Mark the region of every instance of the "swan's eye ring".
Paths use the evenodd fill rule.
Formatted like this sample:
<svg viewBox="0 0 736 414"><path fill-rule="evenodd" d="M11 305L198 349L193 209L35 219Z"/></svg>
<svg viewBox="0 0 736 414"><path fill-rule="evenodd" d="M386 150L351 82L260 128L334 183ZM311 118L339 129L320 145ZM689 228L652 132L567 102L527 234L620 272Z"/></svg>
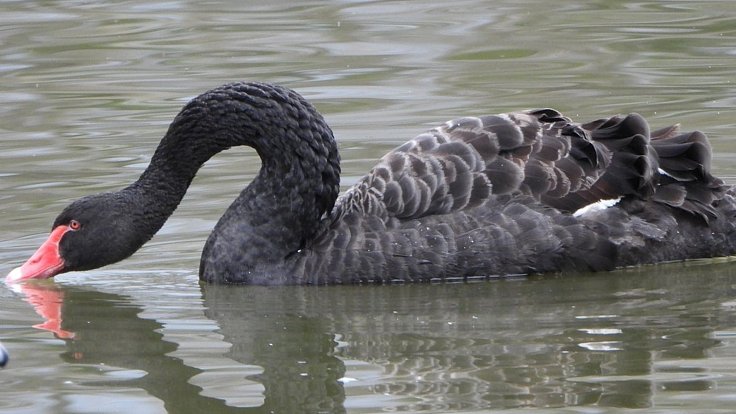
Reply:
<svg viewBox="0 0 736 414"><path fill-rule="evenodd" d="M75 231L79 230L81 228L81 224L79 221L75 220L71 220L68 225L70 230Z"/></svg>

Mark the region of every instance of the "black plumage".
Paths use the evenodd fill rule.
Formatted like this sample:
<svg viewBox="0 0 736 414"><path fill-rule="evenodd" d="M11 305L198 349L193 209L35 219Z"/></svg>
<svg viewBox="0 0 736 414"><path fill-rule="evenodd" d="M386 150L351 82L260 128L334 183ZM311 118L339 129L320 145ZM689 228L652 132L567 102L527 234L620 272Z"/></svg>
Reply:
<svg viewBox="0 0 736 414"><path fill-rule="evenodd" d="M648 124L640 115L614 116L579 125L553 109L456 119L424 133L386 154L370 172L338 198L340 166L335 138L320 114L297 93L281 86L259 83L234 83L208 91L189 102L174 120L141 178L120 192L86 197L68 206L55 222L55 227L76 219L83 227L64 236L59 244L65 271L96 267L126 258L154 235L179 203L200 166L218 152L237 145L253 146L262 159L262 169L225 212L204 246L199 273L202 280L215 283L310 284L441 281L536 272L608 270L625 266L732 254L736 248L734 191L710 173L711 148L702 132L680 133L676 125L650 133ZM612 207L575 213L582 208L608 198L618 200Z"/></svg>

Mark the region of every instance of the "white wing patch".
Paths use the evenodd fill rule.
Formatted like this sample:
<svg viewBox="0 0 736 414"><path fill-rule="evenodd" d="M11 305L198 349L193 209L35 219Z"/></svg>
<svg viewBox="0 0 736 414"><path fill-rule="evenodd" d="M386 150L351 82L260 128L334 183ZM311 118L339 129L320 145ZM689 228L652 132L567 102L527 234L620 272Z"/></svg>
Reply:
<svg viewBox="0 0 736 414"><path fill-rule="evenodd" d="M605 209L616 205L623 197L617 197L619 198L601 200L591 204L585 206L577 210L573 214L574 217L579 217L591 212L604 210Z"/></svg>

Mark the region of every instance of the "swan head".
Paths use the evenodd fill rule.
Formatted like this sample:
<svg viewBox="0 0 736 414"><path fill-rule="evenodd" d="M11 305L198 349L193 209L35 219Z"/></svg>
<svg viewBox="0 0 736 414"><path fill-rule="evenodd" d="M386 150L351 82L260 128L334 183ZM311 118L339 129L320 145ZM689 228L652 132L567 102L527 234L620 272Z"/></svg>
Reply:
<svg viewBox="0 0 736 414"><path fill-rule="evenodd" d="M82 198L67 206L54 221L49 236L24 264L12 270L5 279L7 283L14 283L32 279L46 279L68 271L87 270L98 268L124 259L130 256L155 233L156 229L147 228L142 219L140 206L133 206L121 193L103 193Z"/></svg>

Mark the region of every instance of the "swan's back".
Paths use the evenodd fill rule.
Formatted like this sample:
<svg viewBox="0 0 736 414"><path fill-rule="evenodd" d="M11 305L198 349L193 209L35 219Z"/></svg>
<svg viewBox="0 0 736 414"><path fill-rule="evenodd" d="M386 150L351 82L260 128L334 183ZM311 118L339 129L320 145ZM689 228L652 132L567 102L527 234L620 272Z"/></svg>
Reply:
<svg viewBox="0 0 736 414"><path fill-rule="evenodd" d="M293 273L305 275L305 283L441 280L509 274L568 270L606 270L628 265L689 258L688 250L674 239L680 228L711 235L711 226L729 226L722 231L731 235L732 198L721 181L710 174L711 147L702 132L680 133L676 126L650 132L647 122L640 115L616 116L578 125L555 110L546 109L454 120L422 134L385 155L373 169L338 200L321 233L301 260ZM615 207L587 213L572 213L603 200L617 200ZM709 256L730 253L733 243L729 237L710 247ZM672 250L662 248L668 238L672 241ZM659 249L654 253L647 251L649 247Z"/></svg>
<svg viewBox="0 0 736 414"><path fill-rule="evenodd" d="M372 170L338 200L337 216L350 212L410 219L465 210L478 206L494 195L528 195L546 205L571 212L602 200L633 196L643 199L653 199L699 213L711 211L710 203L726 188L721 181L710 174L710 146L704 134L697 132L680 134L676 126L662 129L650 134L647 122L640 115L616 116L579 125L550 108L519 113L456 119L420 135L385 155ZM711 191L689 191L702 185ZM686 202L685 196L696 198Z"/></svg>

